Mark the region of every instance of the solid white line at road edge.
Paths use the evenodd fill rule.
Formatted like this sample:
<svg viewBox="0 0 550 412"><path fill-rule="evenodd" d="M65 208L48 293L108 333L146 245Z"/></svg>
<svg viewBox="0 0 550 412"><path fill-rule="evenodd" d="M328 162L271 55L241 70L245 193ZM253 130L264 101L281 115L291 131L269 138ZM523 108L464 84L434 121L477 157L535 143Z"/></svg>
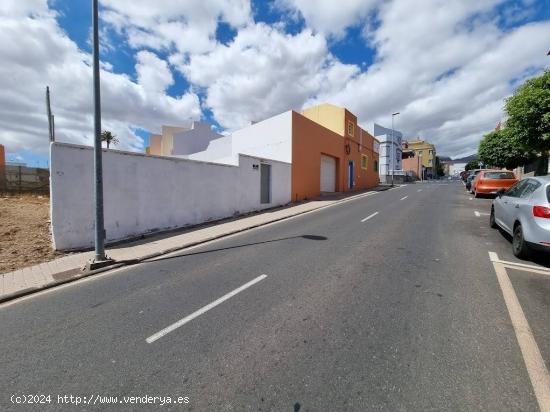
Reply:
<svg viewBox="0 0 550 412"><path fill-rule="evenodd" d="M550 376L543 359L532 332L507 273L504 265L500 262L497 254L493 252L489 252L489 256L497 276L509 314L523 357L541 412L550 412Z"/></svg>
<svg viewBox="0 0 550 412"><path fill-rule="evenodd" d="M147 338L146 342L150 344L178 328L182 326L201 315L248 288L261 281L265 279L268 275L262 274L262 275L250 281L236 289L223 296L211 303L205 306L182 319L163 329Z"/></svg>
<svg viewBox="0 0 550 412"><path fill-rule="evenodd" d="M400 199L400 200L404 200L408 198L408 196L405 196Z"/></svg>
<svg viewBox="0 0 550 412"><path fill-rule="evenodd" d="M364 222L372 218L378 214L380 213L378 212L376 212L372 214L361 220L361 222Z"/></svg>

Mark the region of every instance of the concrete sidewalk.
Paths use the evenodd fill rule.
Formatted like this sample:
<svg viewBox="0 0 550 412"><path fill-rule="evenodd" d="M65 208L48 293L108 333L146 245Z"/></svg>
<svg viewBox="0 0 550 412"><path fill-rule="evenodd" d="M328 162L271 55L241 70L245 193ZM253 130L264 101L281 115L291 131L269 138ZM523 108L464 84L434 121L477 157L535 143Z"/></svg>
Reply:
<svg viewBox="0 0 550 412"><path fill-rule="evenodd" d="M374 189L356 194L337 194L300 204L257 213L249 216L197 227L189 229L181 229L179 234L173 233L160 234L149 238L137 241L131 241L107 247L106 254L116 262L111 266L90 272L83 271L84 266L94 255L93 251L72 254L55 260L28 267L11 272L0 274L0 303L5 301L41 290L72 281L101 272L148 259L250 229L336 204L372 195L380 191L390 189L386 186L380 186Z"/></svg>

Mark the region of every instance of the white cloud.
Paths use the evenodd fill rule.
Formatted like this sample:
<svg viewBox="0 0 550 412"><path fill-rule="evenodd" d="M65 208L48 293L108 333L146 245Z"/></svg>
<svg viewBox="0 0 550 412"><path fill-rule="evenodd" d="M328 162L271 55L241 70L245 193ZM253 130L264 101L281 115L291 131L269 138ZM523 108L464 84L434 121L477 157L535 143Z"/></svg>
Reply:
<svg viewBox="0 0 550 412"><path fill-rule="evenodd" d="M343 36L347 28L358 24L362 22L368 17L369 12L373 11L376 5L380 3L380 0L348 0L344 1L326 0L276 0L275 4L280 9L298 13L305 19L307 25L316 31L328 35L332 35L338 38Z"/></svg>
<svg viewBox="0 0 550 412"><path fill-rule="evenodd" d="M252 121L257 121L292 108L299 109L309 97L322 90L328 85L342 84L343 80L356 72L356 67L344 65L334 59L328 52L326 42L323 36L313 34L308 29L292 37L264 24L255 24L240 30L233 42L227 46L220 44L211 52L201 55L192 55L188 62L172 60L191 83L206 89L206 104L212 111L217 121L224 127L231 129L241 127Z"/></svg>
<svg viewBox="0 0 550 412"><path fill-rule="evenodd" d="M550 21L527 25L504 32L496 25L493 12L496 1L477 1L445 2L436 0L413 3L405 0L398 0L386 4L379 10L379 26L369 37L377 51L377 60L367 71L356 76L339 92L322 94L312 101L331 101L349 107L362 122L373 121L389 124L392 111L401 111L397 126L410 136L420 136L436 143L439 153L452 155L463 152L474 152L482 135L493 128L503 115L503 99L512 93L512 80L541 70L548 63L544 52L550 33Z"/></svg>
<svg viewBox="0 0 550 412"><path fill-rule="evenodd" d="M174 83L174 79L166 61L159 58L153 53L144 50L137 53L136 60L137 58L136 70L138 78L138 83L146 90L155 93L162 93L166 91L166 89Z"/></svg>
<svg viewBox="0 0 550 412"><path fill-rule="evenodd" d="M90 56L82 52L58 26L54 13L49 12L45 0L19 0L15 2L2 3L0 18L0 60L9 63L0 65L0 87L3 91L0 95L0 141L10 153L25 150L45 153L48 147L47 124L44 102L45 86L50 85L52 96L52 107L55 117L57 140L90 144L93 136L92 83L90 61ZM108 70L109 65L104 65L101 73L102 87L102 112L103 128L111 130L120 138L120 149L143 150L143 141L133 133L137 127L155 131L163 124L187 122L189 118L200 118L199 98L191 92L177 98L168 96L163 92L173 81L166 63L150 52L139 53L137 62L138 83L133 82L128 75L114 73Z"/></svg>
<svg viewBox="0 0 550 412"><path fill-rule="evenodd" d="M148 47L158 50L175 50L181 53L201 53L213 49L216 45L215 37L218 21L223 21L236 28L244 26L250 22L251 16L250 2L246 0L187 0L183 1L165 0L102 0L102 5L107 8L102 14L102 19L113 27L119 32L127 34L129 45L134 48Z"/></svg>

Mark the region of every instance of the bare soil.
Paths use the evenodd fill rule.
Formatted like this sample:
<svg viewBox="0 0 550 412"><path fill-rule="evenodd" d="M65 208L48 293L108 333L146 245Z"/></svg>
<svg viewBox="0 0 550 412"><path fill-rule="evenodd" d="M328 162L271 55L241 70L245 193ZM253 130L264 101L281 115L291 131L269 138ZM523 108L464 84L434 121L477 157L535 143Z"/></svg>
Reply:
<svg viewBox="0 0 550 412"><path fill-rule="evenodd" d="M24 195L0 197L0 273L8 272L54 259L64 254L54 251L51 242L49 214L49 198L46 196Z"/></svg>

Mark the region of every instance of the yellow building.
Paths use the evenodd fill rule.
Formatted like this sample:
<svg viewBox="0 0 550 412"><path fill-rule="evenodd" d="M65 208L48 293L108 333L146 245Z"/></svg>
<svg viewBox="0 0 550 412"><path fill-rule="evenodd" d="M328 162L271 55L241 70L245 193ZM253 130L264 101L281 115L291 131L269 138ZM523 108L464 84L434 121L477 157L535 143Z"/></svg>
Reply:
<svg viewBox="0 0 550 412"><path fill-rule="evenodd" d="M425 140L415 139L417 140L409 140L403 143L403 151L412 151L422 165L425 173L425 178L432 178L435 176L436 154L436 149L434 145Z"/></svg>

